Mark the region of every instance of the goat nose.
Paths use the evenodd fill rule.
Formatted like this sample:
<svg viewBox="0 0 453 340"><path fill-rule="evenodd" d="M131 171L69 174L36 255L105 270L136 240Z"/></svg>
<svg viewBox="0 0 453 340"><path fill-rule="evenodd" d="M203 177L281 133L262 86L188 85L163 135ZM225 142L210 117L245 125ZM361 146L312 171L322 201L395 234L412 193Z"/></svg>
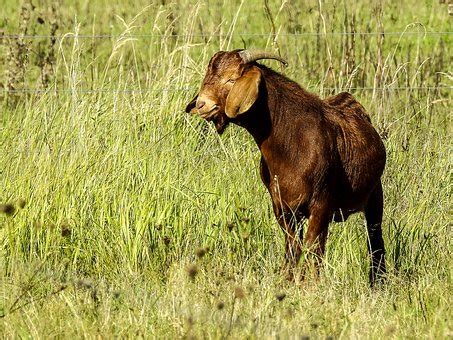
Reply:
<svg viewBox="0 0 453 340"><path fill-rule="evenodd" d="M205 104L205 101L197 101L196 105L197 107L197 109L201 109Z"/></svg>

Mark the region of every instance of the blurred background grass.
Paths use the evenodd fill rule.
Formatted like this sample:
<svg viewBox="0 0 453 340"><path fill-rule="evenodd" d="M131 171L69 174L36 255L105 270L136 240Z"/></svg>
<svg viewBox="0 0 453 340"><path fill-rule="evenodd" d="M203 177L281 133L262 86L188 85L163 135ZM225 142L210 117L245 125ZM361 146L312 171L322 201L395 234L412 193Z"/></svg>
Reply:
<svg viewBox="0 0 453 340"><path fill-rule="evenodd" d="M248 1L163 1L157 2L107 1L73 1L62 4L45 1L5 2L0 19L0 73L2 109L0 137L0 214L1 268L0 331L7 337L119 336L240 337L312 336L317 337L451 337L451 158L450 125L451 85L451 22L446 4L435 1L380 2L318 1ZM183 108L196 92L211 55L219 49L264 48L281 54L291 65L281 72L322 96L349 89L367 109L388 150L388 165L383 179L385 194L384 236L388 251L389 277L387 285L375 291L368 289L366 239L362 216L357 215L343 224L332 224L322 279L294 285L283 280L279 272L283 254L283 235L273 217L269 198L258 176L259 153L251 138L239 127L232 127L220 138L209 124L183 113ZM279 64L264 62L279 71Z"/></svg>

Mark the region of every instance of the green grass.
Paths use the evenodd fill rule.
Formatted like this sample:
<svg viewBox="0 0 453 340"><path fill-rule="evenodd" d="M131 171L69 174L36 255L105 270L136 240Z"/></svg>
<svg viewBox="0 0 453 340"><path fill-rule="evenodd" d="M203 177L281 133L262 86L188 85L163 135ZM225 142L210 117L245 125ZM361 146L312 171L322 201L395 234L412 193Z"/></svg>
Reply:
<svg viewBox="0 0 453 340"><path fill-rule="evenodd" d="M113 34L111 39L65 38L54 47L53 75L46 91L38 93L1 93L0 142L0 203L15 204L14 214L0 214L0 333L5 337L185 337L209 338L230 337L397 338L448 338L453 335L452 306L451 157L451 96L449 67L451 35L385 35L382 48L381 78L377 77L379 40L375 35L359 36L355 40L331 33L349 31L354 12L356 32L378 32L381 22L385 31L450 31L447 7L436 2L384 3L381 20L376 9L363 0L354 5L338 1L323 4L321 18L316 0L300 6L296 2L268 3L278 35L273 44L272 27L261 2L193 2L181 0L164 5L119 1L75 2L59 8L53 18L45 1L36 3L28 24L28 34L48 34L51 19L59 21L58 33ZM232 126L219 138L212 126L182 111L197 90L211 54L220 49L241 48L245 45L278 51L291 63L284 73L324 97L343 87L379 87L371 90L351 90L369 111L373 122L385 140L389 161L383 178L385 197L384 233L389 271L387 284L371 291L368 284L368 261L363 217L358 214L343 224L331 224L325 263L319 280L295 284L285 281L280 272L283 255L283 235L273 216L269 198L258 175L259 151L244 130ZM15 84L17 89L39 88L40 61L52 48L44 38L30 41L27 64L22 65L26 77ZM0 28L7 33L19 32L19 5L8 0L0 17ZM8 85L8 55L15 44L3 38L0 48L1 83ZM354 73L344 61L353 49L355 54ZM289 32L318 32L322 36L288 36ZM192 281L187 268L195 263L198 273ZM202 247L210 248L202 259L195 254ZM278 70L277 63L265 62ZM41 16L45 24L35 21Z"/></svg>

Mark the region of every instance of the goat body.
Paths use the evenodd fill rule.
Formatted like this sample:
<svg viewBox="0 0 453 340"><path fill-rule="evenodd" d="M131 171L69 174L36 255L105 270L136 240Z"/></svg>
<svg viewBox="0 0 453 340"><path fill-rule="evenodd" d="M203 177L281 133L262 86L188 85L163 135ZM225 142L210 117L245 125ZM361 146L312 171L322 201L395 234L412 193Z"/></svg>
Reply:
<svg viewBox="0 0 453 340"><path fill-rule="evenodd" d="M264 66L260 66L265 78L263 93L265 93L249 112L238 117L234 122L246 128L256 140L262 154L261 167L261 176L272 197L274 208L282 212L299 213L309 218L311 209L322 201L327 205L330 219L342 211L344 218L350 212L363 211L370 195L379 183L385 164L385 150L381 140L364 109L350 94L345 92L322 100L301 88L298 84L289 80Z"/></svg>
<svg viewBox="0 0 453 340"><path fill-rule="evenodd" d="M318 261L323 255L330 221L344 221L350 214L361 211L365 212L369 237L368 247L371 257L370 279L373 283L377 275L385 273L384 247L381 230L383 200L381 178L385 165L386 155L382 140L372 125L370 119L362 105L356 101L351 94L344 92L323 100L305 90L295 82L264 66L253 62L240 66L235 77L240 76L236 82L250 83L250 86L235 92L233 87L226 101L222 96L228 95L228 89L216 87L219 79L224 72L221 58L226 58L227 71L234 75L234 69L227 65L238 63L234 56L215 55L212 59L201 92L208 91L217 113L209 118L215 121L218 131L222 132L228 121L243 127L253 136L261 152L260 175L271 196L275 215L285 234L286 248L285 265L291 278L295 275L293 271L301 255L302 231L299 227L302 220L308 217L308 227L304 242ZM231 107L237 111L246 106L240 114L228 113L228 102L237 101ZM243 80L244 74L253 80ZM191 111L193 106L189 104L186 110ZM243 94L247 98L238 100Z"/></svg>

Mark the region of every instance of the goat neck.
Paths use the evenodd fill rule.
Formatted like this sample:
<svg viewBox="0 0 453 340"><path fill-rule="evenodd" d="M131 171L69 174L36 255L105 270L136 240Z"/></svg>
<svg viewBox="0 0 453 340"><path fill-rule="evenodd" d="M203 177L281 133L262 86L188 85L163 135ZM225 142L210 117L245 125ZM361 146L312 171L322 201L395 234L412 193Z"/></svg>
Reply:
<svg viewBox="0 0 453 340"><path fill-rule="evenodd" d="M295 142L288 137L290 137L295 126L294 120L302 118L306 120L307 124L312 120L319 120L323 115L323 107L321 99L317 96L308 92L295 82L276 72L260 64L259 66L262 72L264 81L261 83L260 96L256 102L247 113L232 121L247 130L253 137L260 150L265 142L271 140L280 144Z"/></svg>

